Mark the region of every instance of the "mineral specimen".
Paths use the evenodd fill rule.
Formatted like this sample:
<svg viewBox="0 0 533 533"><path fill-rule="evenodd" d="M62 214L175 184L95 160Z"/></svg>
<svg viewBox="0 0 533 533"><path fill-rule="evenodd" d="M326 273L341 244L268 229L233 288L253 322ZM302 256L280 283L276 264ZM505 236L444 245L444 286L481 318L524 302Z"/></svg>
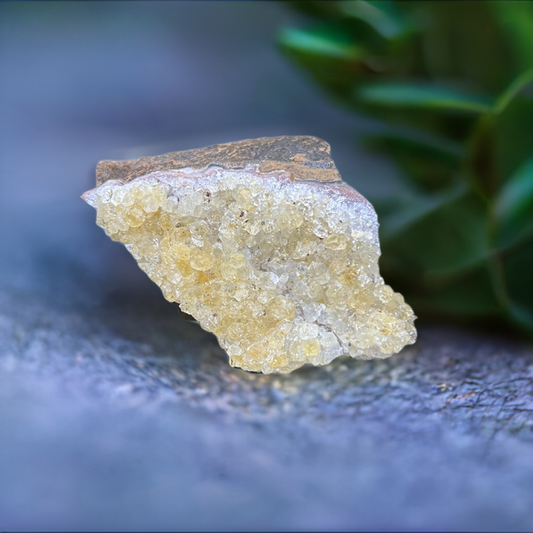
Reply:
<svg viewBox="0 0 533 533"><path fill-rule="evenodd" d="M229 356L230 364L248 371L287 373L307 363L323 366L342 354L361 359L386 358L416 340L413 310L381 279L377 262L380 254L377 217L370 203L342 181L330 157L330 145L315 137L279 137L244 141L131 161L102 161L97 168L97 187L82 196L97 212L97 222L112 239L123 243L151 279L158 284L167 300L178 303L183 312L193 316L205 330L213 332Z"/></svg>

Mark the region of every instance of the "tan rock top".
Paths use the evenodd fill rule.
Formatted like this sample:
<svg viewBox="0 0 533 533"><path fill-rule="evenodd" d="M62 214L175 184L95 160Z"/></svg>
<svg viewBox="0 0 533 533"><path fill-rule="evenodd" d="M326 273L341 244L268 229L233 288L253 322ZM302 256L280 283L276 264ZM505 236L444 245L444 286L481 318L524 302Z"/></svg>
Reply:
<svg viewBox="0 0 533 533"><path fill-rule="evenodd" d="M318 138L310 136L281 136L260 138L210 146L203 148L170 153L151 157L143 157L136 160L116 161L102 161L98 163L96 173L98 186L109 180L118 180L125 183L153 172L187 168L203 170L215 165L227 169L241 169L251 166L257 166L257 170L264 173L279 170L288 171L296 181L341 182L341 178L330 155L330 147L328 143Z"/></svg>

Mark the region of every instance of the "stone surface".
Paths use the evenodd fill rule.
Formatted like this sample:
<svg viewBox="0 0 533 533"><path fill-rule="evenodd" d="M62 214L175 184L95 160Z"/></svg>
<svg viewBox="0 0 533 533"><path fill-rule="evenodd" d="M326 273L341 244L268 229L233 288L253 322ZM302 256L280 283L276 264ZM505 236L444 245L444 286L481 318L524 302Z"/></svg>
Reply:
<svg viewBox="0 0 533 533"><path fill-rule="evenodd" d="M306 367L287 375L250 374L230 367L213 337L195 325L181 321L169 304L153 295L143 301L140 293L113 294L104 305L72 307L33 295L2 291L0 299L0 494L0 525L7 530L316 530L525 531L533 528L533 350L509 340L473 334L456 329L422 328L419 343L386 360L364 361L342 358L324 367Z"/></svg>
<svg viewBox="0 0 533 533"><path fill-rule="evenodd" d="M194 317L204 329L214 333L230 357L230 364L250 371L287 373L305 364L325 365L342 354L364 359L389 357L417 339L412 308L380 278L378 263L380 253L377 217L371 205L353 189L342 182L324 183L321 179L322 166L333 167L327 143L312 137L282 137L239 142L192 151L125 163L123 175L118 162L113 163L114 174L107 172L106 176L121 176L124 181L109 179L83 197L97 212L97 222L112 239L123 243L151 279L160 287L166 299L178 303L183 312ZM169 169L169 163L194 164L199 168ZM291 173L284 170L285 162L297 159ZM98 168L100 176L111 164L106 162ZM303 176L298 173L301 167L307 168ZM266 173L260 170L265 167L272 170ZM312 176L315 181L303 181Z"/></svg>
<svg viewBox="0 0 533 533"><path fill-rule="evenodd" d="M109 180L118 180L125 183L153 172L183 169L205 170L213 165L229 170L243 169L249 167L256 167L259 172L264 173L278 170L290 173L292 179L296 180L330 182L340 182L341 178L330 155L330 144L315 137L305 136L284 136L280 137L265 137L209 146L204 148L171 153L152 157L143 157L136 160L124 161L100 161L97 166L97 186Z"/></svg>

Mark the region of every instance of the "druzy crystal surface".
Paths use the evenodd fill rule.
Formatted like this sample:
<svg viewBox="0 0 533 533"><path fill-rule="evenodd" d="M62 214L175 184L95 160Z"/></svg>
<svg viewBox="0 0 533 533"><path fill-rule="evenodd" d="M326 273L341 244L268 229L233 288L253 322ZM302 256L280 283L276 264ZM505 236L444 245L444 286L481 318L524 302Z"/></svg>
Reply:
<svg viewBox="0 0 533 533"><path fill-rule="evenodd" d="M293 167L290 172L281 168L264 172L254 163L230 169L227 164L218 166L216 159L206 168L165 168L125 180L109 179L83 196L97 211L97 222L112 239L123 243L146 273L161 289L167 300L178 303L182 311L194 317L204 329L214 333L229 356L230 364L248 371L287 373L307 363L323 366L342 354L357 358L389 357L417 339L412 309L380 277L378 263L380 253L377 217L370 203L341 181L296 180ZM278 162L277 167L289 166Z"/></svg>

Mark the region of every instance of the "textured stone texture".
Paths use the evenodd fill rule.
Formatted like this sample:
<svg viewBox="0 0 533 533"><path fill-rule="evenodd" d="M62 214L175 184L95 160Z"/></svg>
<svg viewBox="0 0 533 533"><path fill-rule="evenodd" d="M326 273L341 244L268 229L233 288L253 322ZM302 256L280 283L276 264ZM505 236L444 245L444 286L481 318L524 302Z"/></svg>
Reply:
<svg viewBox="0 0 533 533"><path fill-rule="evenodd" d="M79 307L78 312L29 295L3 292L0 299L0 475L0 518L4 529L233 529L313 529L530 530L533 525L533 351L512 342L448 329L422 329L420 343L385 361L338 360L324 368L305 368L284 376L250 374L231 368L214 338L195 325L182 322L171 305L152 300L133 302L117 294L103 307Z"/></svg>
<svg viewBox="0 0 533 533"><path fill-rule="evenodd" d="M125 183L152 172L189 168L197 170L204 170L214 164L228 170L257 165L258 172L270 172L278 170L289 172L294 180L333 182L341 181L340 176L330 156L330 146L323 140L309 136L281 136L246 140L210 146L204 148L171 153L128 161L100 161L97 167L97 186L109 180L118 180Z"/></svg>

